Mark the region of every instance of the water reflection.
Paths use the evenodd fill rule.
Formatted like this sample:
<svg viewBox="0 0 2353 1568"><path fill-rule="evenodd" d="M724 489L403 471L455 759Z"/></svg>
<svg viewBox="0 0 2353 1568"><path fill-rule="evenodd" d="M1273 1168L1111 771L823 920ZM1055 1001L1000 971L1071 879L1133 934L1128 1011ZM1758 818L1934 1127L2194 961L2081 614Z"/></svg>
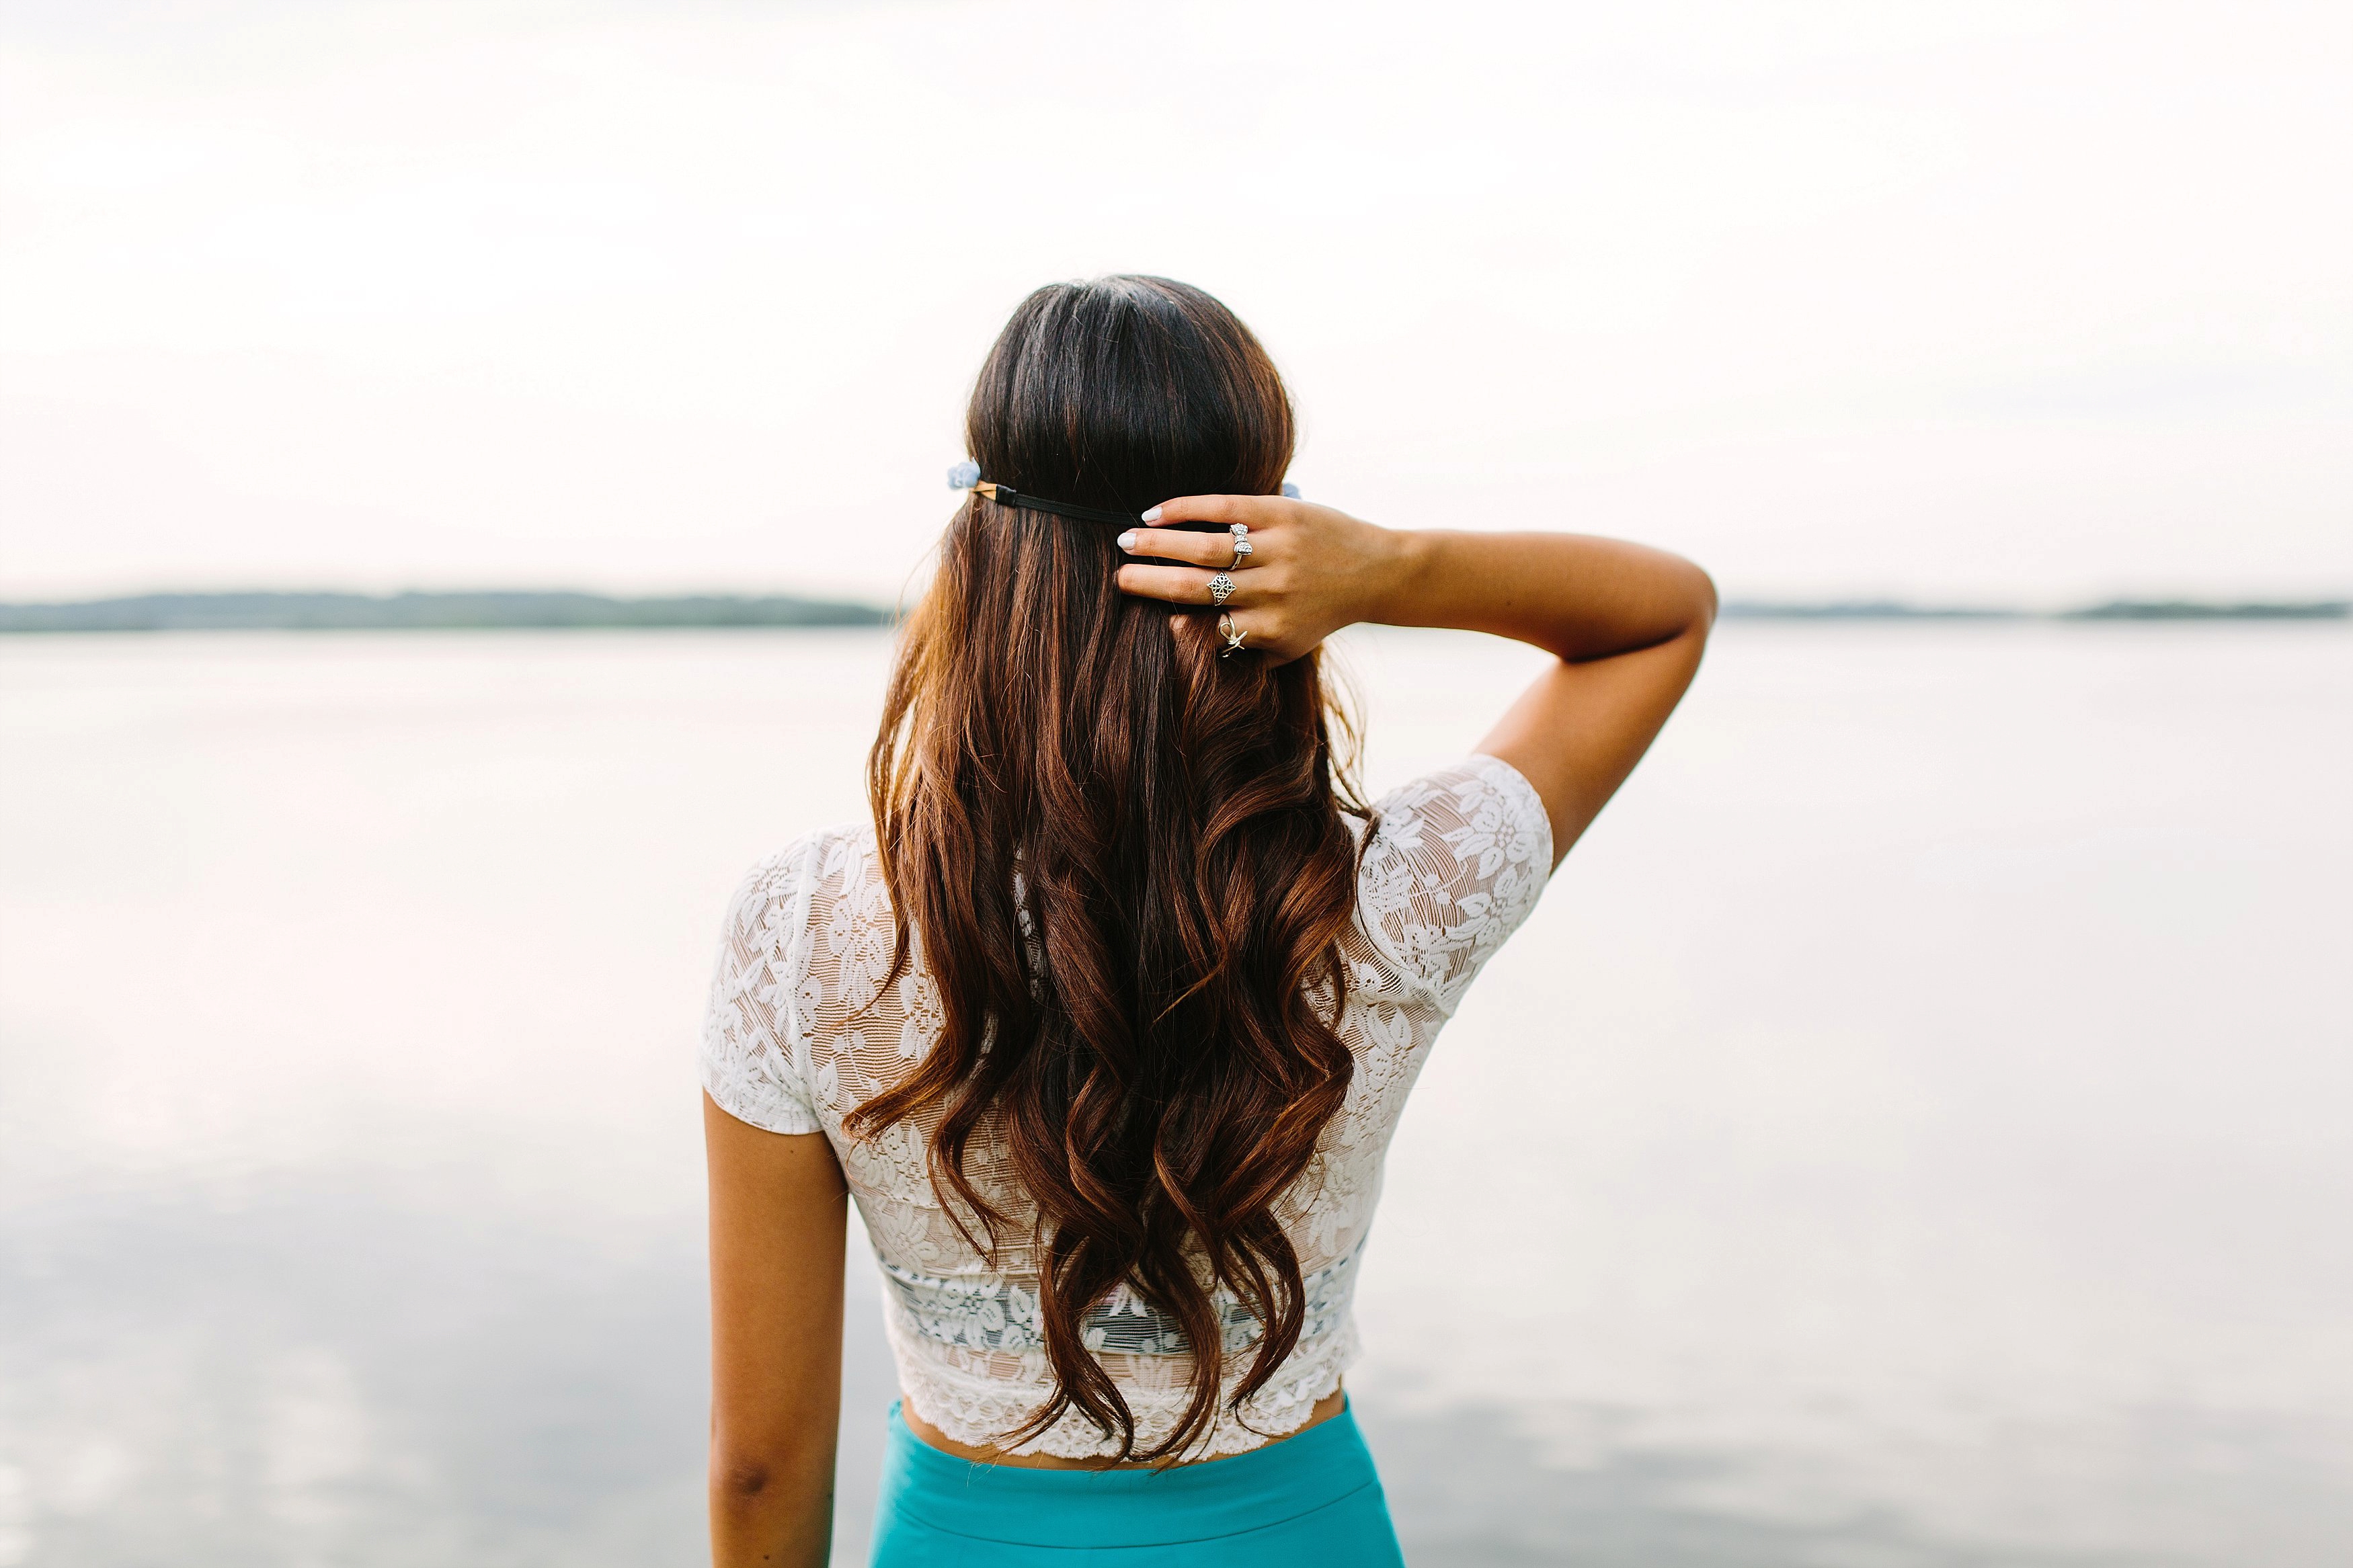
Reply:
<svg viewBox="0 0 2353 1568"><path fill-rule="evenodd" d="M1404 1121L1360 1298L1369 1356L1351 1381L1417 1564L2335 1564L2353 1540L2353 1163L2344 1146L2348 826L2332 796L2349 764L2353 663L2341 635L1803 631L1729 633L1684 719L1464 1009ZM687 1563L700 1560L705 1337L691 1036L722 900L744 863L807 824L851 817L881 643L825 637L91 640L0 649L0 1564ZM1403 637L1366 641L1378 784L1467 744L1464 691L1496 692L1525 668L1509 650ZM839 1555L860 1554L890 1384L869 1265L852 1260Z"/></svg>
<svg viewBox="0 0 2353 1568"><path fill-rule="evenodd" d="M699 1250L687 1235L641 1234L626 1245L516 1216L422 1209L348 1180L312 1176L288 1189L227 1204L195 1195L57 1204L10 1219L0 1285L0 1341L7 1344L10 1449L39 1511L18 1524L38 1563L132 1563L676 1562L699 1531L702 1354Z"/></svg>

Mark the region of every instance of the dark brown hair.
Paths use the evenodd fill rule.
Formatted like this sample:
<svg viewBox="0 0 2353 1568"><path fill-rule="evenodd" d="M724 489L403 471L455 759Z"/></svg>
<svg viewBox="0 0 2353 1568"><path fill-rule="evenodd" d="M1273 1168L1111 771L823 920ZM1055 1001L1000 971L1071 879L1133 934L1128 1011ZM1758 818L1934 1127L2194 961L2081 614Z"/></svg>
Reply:
<svg viewBox="0 0 2353 1568"><path fill-rule="evenodd" d="M1341 813L1358 811L1333 737L1349 737L1313 654L1276 668L1250 651L1220 661L1211 615L1118 593L1116 529L975 498L950 522L934 581L906 626L868 776L884 873L900 922L894 973L917 941L944 1003L942 1036L905 1079L852 1112L849 1130L864 1136L905 1118L928 1121L932 1179L950 1214L985 1231L992 1256L1006 1221L966 1174L966 1155L985 1125L1008 1180L1036 1202L1041 1324L1056 1388L1008 1443L1039 1435L1074 1406L1120 1445L1119 1458L1170 1461L1214 1420L1227 1351L1213 1289L1225 1287L1258 1321L1256 1353L1231 1405L1261 1389L1296 1344L1303 1317L1302 1269L1274 1212L1345 1098L1353 1061L1335 1026L1343 992L1338 942L1355 904L1356 842ZM1294 446L1291 403L1265 351L1225 306L1200 290L1157 278L1120 277L1039 289L1015 311L982 369L966 416L967 447L987 479L1050 500L1133 512L1176 495L1276 492ZM1174 1431L1141 1446L1131 1408L1082 1336L1084 1314L1124 1283L1177 1324L1191 1352L1191 1399Z"/></svg>

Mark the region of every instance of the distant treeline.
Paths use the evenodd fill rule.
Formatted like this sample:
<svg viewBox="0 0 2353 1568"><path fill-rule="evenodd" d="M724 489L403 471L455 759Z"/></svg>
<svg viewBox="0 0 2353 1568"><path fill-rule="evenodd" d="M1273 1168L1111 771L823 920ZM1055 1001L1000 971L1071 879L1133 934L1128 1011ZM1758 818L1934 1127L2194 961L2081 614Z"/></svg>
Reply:
<svg viewBox="0 0 2353 1568"><path fill-rule="evenodd" d="M2353 612L2353 601L2253 602L2151 601L2122 600L2057 611L1992 607L1946 607L1916 605L1898 601L1872 600L1816 603L1726 602L1720 612L1725 618L1820 620L1926 620L1947 621L2021 620L2102 621L2313 620L2347 619Z"/></svg>
<svg viewBox="0 0 2353 1568"><path fill-rule="evenodd" d="M878 626L888 623L889 612L867 604L778 596L753 597L713 595L622 599L583 593L535 592L407 593L384 596L331 593L256 593L154 595L66 604L0 604L0 633L277 629L301 630L424 630L792 626Z"/></svg>
<svg viewBox="0 0 2353 1568"><path fill-rule="evenodd" d="M153 595L64 604L0 604L0 634L203 630L415 630L881 626L890 623L891 612L869 604L780 596L702 595L638 598L548 592L406 593L378 597L347 593L254 593ZM2353 601L2232 603L2179 601L2117 601L2063 611L1927 606L1882 600L1791 604L1734 600L1722 607L1726 618L1830 621L2159 620L2317 620L2348 618Z"/></svg>

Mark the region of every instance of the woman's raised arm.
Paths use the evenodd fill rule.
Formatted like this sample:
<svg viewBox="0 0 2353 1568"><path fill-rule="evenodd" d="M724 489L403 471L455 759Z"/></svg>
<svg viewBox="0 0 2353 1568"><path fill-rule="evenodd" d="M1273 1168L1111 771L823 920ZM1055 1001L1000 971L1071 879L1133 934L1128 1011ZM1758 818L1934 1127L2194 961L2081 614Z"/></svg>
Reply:
<svg viewBox="0 0 2353 1568"><path fill-rule="evenodd" d="M1556 858L1566 854L1646 752L1695 673L1716 606L1714 587L1703 571L1679 557L1621 542L1565 533L1386 530L1327 507L1271 497L1208 496L1175 499L1144 515L1150 526L1121 535L1122 550L1170 565L1132 561L1119 570L1123 591L1180 604L1213 606L1212 575L1233 556L1232 537L1168 527L1180 522L1246 523L1252 549L1223 604L1244 644L1281 659L1300 657L1338 629L1357 622L1464 628L1504 636L1544 648L1557 658L1490 730L1478 749L1514 765L1538 791L1551 821Z"/></svg>

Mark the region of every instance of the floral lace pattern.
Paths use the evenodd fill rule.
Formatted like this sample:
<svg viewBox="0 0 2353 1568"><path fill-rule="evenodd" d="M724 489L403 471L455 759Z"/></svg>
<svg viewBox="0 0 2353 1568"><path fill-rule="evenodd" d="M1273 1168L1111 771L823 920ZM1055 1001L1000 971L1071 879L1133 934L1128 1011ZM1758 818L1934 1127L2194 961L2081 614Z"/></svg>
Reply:
<svg viewBox="0 0 2353 1568"><path fill-rule="evenodd" d="M1044 1403L1053 1384L1035 1324L1038 1275L1021 1221L1034 1213L1010 1180L1008 1155L984 1126L968 1156L974 1184L1017 1223L992 1261L976 1252L932 1188L925 1155L929 1121L906 1121L865 1142L846 1136L841 1120L859 1104L899 1080L938 1036L942 1006L919 950L885 989L897 931L869 826L818 832L754 867L731 906L701 1041L702 1082L722 1110L769 1131L828 1137L885 1272L885 1318L903 1393L913 1409L959 1443L996 1446ZM1387 1145L1431 1044L1481 967L1533 909L1553 861L1548 818L1532 786L1507 763L1479 755L1411 782L1381 799L1362 858L1356 920L1341 942L1346 983L1339 1032L1356 1060L1349 1092L1300 1180L1276 1208L1310 1288L1309 1323L1275 1377L1235 1412L1224 1410L1192 1458L1244 1451L1302 1425L1314 1403L1332 1393L1357 1349L1348 1300L1378 1194ZM1189 1360L1179 1334L1123 1290L1088 1313L1086 1337L1135 1415L1140 1443L1173 1429L1188 1400ZM1116 1451L1092 1424L1074 1411L1015 1450L1082 1459ZM1257 1326L1235 1308L1227 1316L1229 1346L1254 1343ZM1250 1367L1246 1353L1229 1365L1227 1396Z"/></svg>
<svg viewBox="0 0 2353 1568"><path fill-rule="evenodd" d="M946 1344L1019 1352L1042 1352L1046 1344L1038 1298L1017 1282L981 1275L945 1279L918 1273L884 1260L881 1264L887 1283L897 1295L902 1327ZM1188 1349L1179 1325L1124 1286L1083 1314L1081 1339L1091 1352L1182 1355ZM1349 1310L1362 1244L1346 1257L1303 1279L1303 1340L1320 1337L1336 1329ZM1230 1291L1219 1289L1211 1296L1222 1323L1221 1346L1227 1352L1248 1352L1261 1335L1261 1323Z"/></svg>

